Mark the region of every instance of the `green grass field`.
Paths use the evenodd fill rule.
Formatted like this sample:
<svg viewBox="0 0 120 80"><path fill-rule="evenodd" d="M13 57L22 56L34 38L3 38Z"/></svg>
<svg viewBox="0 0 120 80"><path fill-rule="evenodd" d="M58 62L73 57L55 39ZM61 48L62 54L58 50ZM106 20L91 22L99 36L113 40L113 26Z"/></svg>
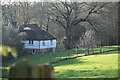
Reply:
<svg viewBox="0 0 120 80"><path fill-rule="evenodd" d="M117 77L118 69L117 67L118 63L118 51L113 51L111 52L104 53L93 55L85 56L73 59L60 62L56 64L53 64L53 65L55 69L55 77L60 78L66 78L64 77L69 78L96 78ZM58 51L54 53L38 54L34 54L33 56L33 54L25 56L20 57L14 60L7 61L3 63L3 65L2 69L6 70L7 68L8 70L11 65L12 67L12 64L17 62L23 59L27 59L28 60L34 64L39 65L37 64L42 64L52 62L58 60L61 56L61 58L65 58L67 56L74 56L77 54L74 54L75 52L74 48L73 50L68 50ZM117 46L110 46L108 49L108 46L104 46L103 49L103 51L116 49L119 47ZM77 52L81 53L77 55L81 56L79 55L84 55L84 49L79 49L79 51ZM99 52L99 48L94 48L94 52ZM4 76L7 76L6 71L5 72Z"/></svg>
<svg viewBox="0 0 120 80"><path fill-rule="evenodd" d="M12 66L12 64L17 62L23 59L26 59L35 64L39 64L48 63L55 61L61 58L66 58L68 56L73 57L71 56L76 56L76 55L75 53L74 55L75 51L73 48L72 50L68 50L56 51L55 53L51 53L39 54L33 54L20 57L16 59L7 61L3 63L3 66L6 67ZM118 48L118 46L105 46L101 49L103 49L103 51L113 50ZM81 54L77 54L77 56L81 56L85 54L85 50L84 52L85 49L78 49L78 53L79 53ZM94 52L100 52L100 49L98 48L94 48L94 50L93 48ZM91 52L93 52L92 50Z"/></svg>
<svg viewBox="0 0 120 80"><path fill-rule="evenodd" d="M58 78L113 78L118 77L118 51L115 51L111 52L104 53L93 55L81 57L74 59L63 61L57 64L54 64L55 72L56 72L55 76Z"/></svg>

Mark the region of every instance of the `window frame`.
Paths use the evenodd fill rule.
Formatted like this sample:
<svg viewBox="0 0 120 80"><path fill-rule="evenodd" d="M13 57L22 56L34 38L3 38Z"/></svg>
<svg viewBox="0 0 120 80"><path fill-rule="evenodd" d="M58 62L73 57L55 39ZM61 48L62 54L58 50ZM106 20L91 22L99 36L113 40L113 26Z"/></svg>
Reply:
<svg viewBox="0 0 120 80"><path fill-rule="evenodd" d="M53 40L50 40L50 45L53 45Z"/></svg>
<svg viewBox="0 0 120 80"><path fill-rule="evenodd" d="M42 44L42 46L45 46L45 41L43 39Z"/></svg>
<svg viewBox="0 0 120 80"><path fill-rule="evenodd" d="M33 44L33 40L29 40L29 44Z"/></svg>

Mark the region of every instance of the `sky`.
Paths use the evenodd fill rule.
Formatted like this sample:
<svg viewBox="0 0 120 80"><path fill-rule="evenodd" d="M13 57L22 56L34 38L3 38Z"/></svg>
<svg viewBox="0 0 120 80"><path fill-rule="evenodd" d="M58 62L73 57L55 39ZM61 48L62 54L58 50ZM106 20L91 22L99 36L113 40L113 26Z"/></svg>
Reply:
<svg viewBox="0 0 120 80"><path fill-rule="evenodd" d="M0 5L11 4L14 2L58 2L62 1L71 2L69 1L76 2L119 2L120 0L0 0Z"/></svg>
<svg viewBox="0 0 120 80"><path fill-rule="evenodd" d="M120 0L1 0L1 3L7 3L11 2L9 3L16 2L20 2L18 1L23 2L48 2L52 1L56 2L61 1L71 1L84 2L116 2L120 1Z"/></svg>

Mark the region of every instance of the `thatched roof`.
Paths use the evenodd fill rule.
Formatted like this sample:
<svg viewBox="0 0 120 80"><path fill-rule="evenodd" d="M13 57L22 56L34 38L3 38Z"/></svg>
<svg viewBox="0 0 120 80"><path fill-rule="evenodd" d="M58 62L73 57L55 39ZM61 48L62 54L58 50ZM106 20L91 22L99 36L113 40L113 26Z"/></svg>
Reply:
<svg viewBox="0 0 120 80"><path fill-rule="evenodd" d="M46 31L42 30L41 29L37 24L23 24L25 25L22 25L19 27L19 31L24 34L24 40L49 40L56 39L56 38ZM27 27L31 28L31 30L24 30L24 28L26 28Z"/></svg>
<svg viewBox="0 0 120 80"><path fill-rule="evenodd" d="M24 40L48 40L57 39L49 33L43 30L25 30L22 32L24 35Z"/></svg>

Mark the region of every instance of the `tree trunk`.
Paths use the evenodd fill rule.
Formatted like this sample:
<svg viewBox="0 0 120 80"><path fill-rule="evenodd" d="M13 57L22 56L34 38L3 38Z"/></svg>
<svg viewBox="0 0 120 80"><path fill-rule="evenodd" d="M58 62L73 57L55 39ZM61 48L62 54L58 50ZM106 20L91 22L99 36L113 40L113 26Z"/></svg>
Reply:
<svg viewBox="0 0 120 80"><path fill-rule="evenodd" d="M66 32L66 36L67 40L66 38L65 42L64 46L65 44L65 49L72 49L73 47L73 40L72 35L70 31L71 30L67 30Z"/></svg>
<svg viewBox="0 0 120 80"><path fill-rule="evenodd" d="M72 49L73 47L73 43L72 32L72 28L73 26L71 24L70 14L67 15L66 24L66 28L68 28L64 30L66 30L66 38L65 45L65 49Z"/></svg>

